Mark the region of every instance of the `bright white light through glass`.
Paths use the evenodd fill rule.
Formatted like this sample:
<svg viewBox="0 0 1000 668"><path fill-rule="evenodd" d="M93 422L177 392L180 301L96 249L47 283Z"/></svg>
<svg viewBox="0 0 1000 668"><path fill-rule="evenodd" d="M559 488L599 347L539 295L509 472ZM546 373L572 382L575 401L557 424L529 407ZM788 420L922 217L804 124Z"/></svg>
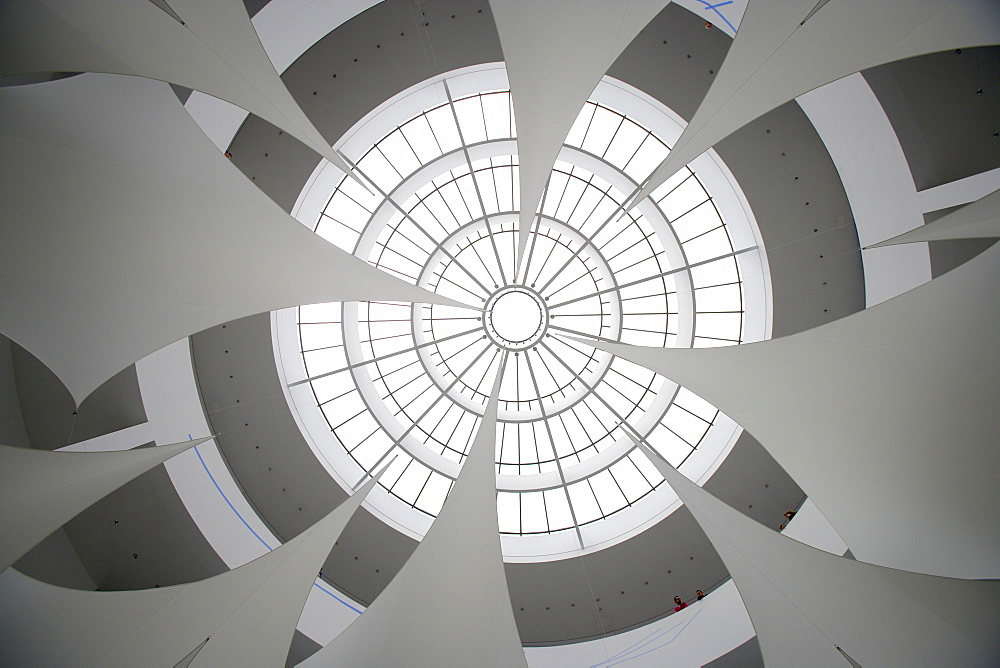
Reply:
<svg viewBox="0 0 1000 668"><path fill-rule="evenodd" d="M541 326L541 313L536 300L526 293L518 291L511 291L498 298L494 304L489 316L493 327L500 336L509 341L517 343L523 342L535 334Z"/></svg>
<svg viewBox="0 0 1000 668"><path fill-rule="evenodd" d="M496 342L507 349L509 343L517 347L526 347L536 342L541 338L545 308L537 297L522 289L512 288L500 292L493 297L488 304L487 317L489 325L488 333L500 339Z"/></svg>
<svg viewBox="0 0 1000 668"><path fill-rule="evenodd" d="M715 465L737 427L711 405L660 375L575 340L593 337L635 345L680 348L738 344L747 339L747 314L760 307L763 288L745 289L744 267L758 261L752 232L734 238L704 183L687 167L624 216L619 207L669 152L665 142L628 113L591 101L585 105L553 169L531 230L520 273L515 271L520 209L515 128L509 92L487 85L486 92L393 115L391 104L358 127L383 129L347 153L381 192L368 193L341 175L316 188L316 233L388 273L444 296L481 307L483 311L379 301L305 306L296 310L298 348L323 426L310 434L319 444L318 454L347 486L392 460L370 502L382 516L419 536L439 511L474 441L493 379L503 364L496 456L498 520L506 557L542 560L577 549L611 545L650 521L676 498L634 442L638 437L693 479ZM630 108L641 118L652 107L645 101ZM726 216L738 221L742 210Z"/></svg>

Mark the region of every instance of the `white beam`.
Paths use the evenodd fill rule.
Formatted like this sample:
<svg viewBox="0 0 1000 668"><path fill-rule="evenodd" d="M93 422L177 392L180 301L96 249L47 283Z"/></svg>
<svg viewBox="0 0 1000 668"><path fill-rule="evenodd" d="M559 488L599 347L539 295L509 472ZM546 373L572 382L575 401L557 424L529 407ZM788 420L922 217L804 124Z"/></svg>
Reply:
<svg viewBox="0 0 1000 668"><path fill-rule="evenodd" d="M873 245L874 248L899 244L938 240L1000 237L1000 190L997 190L972 203L966 205L934 221L882 242Z"/></svg>
<svg viewBox="0 0 1000 668"><path fill-rule="evenodd" d="M730 50L709 91L669 155L649 177L634 202L642 200L693 159L735 131L765 113L813 89L859 71L885 63L952 48L986 45L1000 42L1000 5L993 0L912 0L902 3L861 0L830 0L811 15L817 0L790 0L783 2L752 0L747 7Z"/></svg>
<svg viewBox="0 0 1000 668"><path fill-rule="evenodd" d="M842 652L863 666L884 665L989 665L1000 653L1000 582L960 580L910 573L864 563L817 550L787 538L739 513L689 480L645 446L640 446L687 506L720 555L741 594L757 634L765 664L777 666L805 665L842 667L849 665Z"/></svg>
<svg viewBox="0 0 1000 668"><path fill-rule="evenodd" d="M210 439L206 438L159 447L120 452L98 453L56 452L0 446L0 537L0 571L5 570L40 542L85 509L123 485L168 459Z"/></svg>
<svg viewBox="0 0 1000 668"><path fill-rule="evenodd" d="M318 572L344 527L377 480L373 479L323 519L286 544L245 565L209 579L193 583L139 591L101 592L70 590L38 582L11 569L0 578L0 627L6 640L0 647L0 661L5 665L145 665L172 666L189 658L192 666L244 665L283 666L301 611Z"/></svg>
<svg viewBox="0 0 1000 668"><path fill-rule="evenodd" d="M240 0L172 0L169 4L183 24L152 2L103 0L68 2L61 0L15 0L0 7L0 40L5 46L0 76L44 72L95 72L134 75L173 83L202 92L239 106L290 133L348 174L350 169L305 115L275 71Z"/></svg>
<svg viewBox="0 0 1000 668"><path fill-rule="evenodd" d="M859 242L864 247L919 226L924 222L908 162L885 110L863 75L856 73L815 89L797 98L797 103L806 114L834 163L849 201ZM870 307L923 284L932 278L929 250L926 246L911 245L889 249L862 249L862 260L866 306Z"/></svg>
<svg viewBox="0 0 1000 668"><path fill-rule="evenodd" d="M519 240L517 258L518 268L544 187L567 134L590 95L613 62L643 28L668 4L670 0L634 0L630 2L609 2L602 0L489 0L506 62L517 127L520 194Z"/></svg>
<svg viewBox="0 0 1000 668"><path fill-rule="evenodd" d="M919 191L917 197L922 213L931 212L970 203L980 199L1000 188L1000 167Z"/></svg>
<svg viewBox="0 0 1000 668"><path fill-rule="evenodd" d="M511 607L502 558L496 510L496 420L503 361L478 431L461 471L439 515L406 564L361 617L333 641L300 665L307 666L411 666L527 666Z"/></svg>
<svg viewBox="0 0 1000 668"><path fill-rule="evenodd" d="M78 404L95 388L127 365L180 338L238 317L301 304L372 299L457 304L381 271L318 237L281 210L214 148L189 117L166 84L133 77L91 74L40 85L0 89L0 167L5 175L0 184L0 214L4 218L5 243L0 246L0 291L7 303L0 313L0 330L42 360L66 384Z"/></svg>
<svg viewBox="0 0 1000 668"><path fill-rule="evenodd" d="M62 452L105 452L129 450L146 443L157 440L155 427L148 421L89 439L76 442L58 449ZM205 431L209 431L206 427Z"/></svg>
<svg viewBox="0 0 1000 668"><path fill-rule="evenodd" d="M592 345L661 373L710 401L753 434L816 503L860 560L913 571L968 578L999 576L1000 530L995 511L1000 505L1000 490L994 473L1000 468L1000 449L994 447L1000 428L1000 351L994 339L1000 328L1000 300L995 299L1000 269L1000 247L994 246L964 265L909 292L864 311L803 333L765 342L715 349L661 349L591 341Z"/></svg>

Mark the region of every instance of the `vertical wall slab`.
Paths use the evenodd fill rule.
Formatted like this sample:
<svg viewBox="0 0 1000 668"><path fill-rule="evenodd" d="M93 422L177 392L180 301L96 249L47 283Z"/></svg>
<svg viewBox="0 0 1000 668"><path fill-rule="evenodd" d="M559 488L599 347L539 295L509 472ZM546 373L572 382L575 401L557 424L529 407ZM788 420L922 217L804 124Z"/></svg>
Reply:
<svg viewBox="0 0 1000 668"><path fill-rule="evenodd" d="M45 72L95 72L134 75L173 83L217 97L245 109L293 135L348 174L350 169L299 108L276 72L255 31L241 0L171 0L167 3L90 0L81 3L50 0L6 2L0 10L0 41L6 45L0 76Z"/></svg>

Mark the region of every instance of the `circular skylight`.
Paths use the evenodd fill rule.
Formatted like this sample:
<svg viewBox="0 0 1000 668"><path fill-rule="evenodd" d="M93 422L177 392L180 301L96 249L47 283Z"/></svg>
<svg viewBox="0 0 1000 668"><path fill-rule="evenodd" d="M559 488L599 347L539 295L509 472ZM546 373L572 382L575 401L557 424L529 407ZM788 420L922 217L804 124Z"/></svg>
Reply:
<svg viewBox="0 0 1000 668"><path fill-rule="evenodd" d="M301 427L327 470L348 490L391 461L367 507L401 530L421 537L440 509L475 437L498 366L504 364L496 449L498 519L506 559L534 560L564 557L615 544L673 510L680 502L635 444L643 440L696 481L707 479L734 443L740 429L711 405L668 379L581 342L586 338L662 347L733 345L766 337L769 320L767 274L749 210L724 167L713 155L682 171L627 214L620 208L668 151L668 143L681 129L671 112L625 85L606 79L582 111L551 174L519 268L516 264L519 210L516 129L503 70L493 67L455 73L417 86L377 109L348 135L340 147L372 185L370 193L329 166L317 170L296 206L296 216L330 241L390 273L475 308L384 302L309 305L284 312L275 320L280 362L289 383L306 378L309 395L290 396Z"/></svg>
<svg viewBox="0 0 1000 668"><path fill-rule="evenodd" d="M533 291L522 286L500 288L488 301L486 309L486 331L493 343L508 350L524 350L536 344L542 339L548 317L548 311L541 296Z"/></svg>

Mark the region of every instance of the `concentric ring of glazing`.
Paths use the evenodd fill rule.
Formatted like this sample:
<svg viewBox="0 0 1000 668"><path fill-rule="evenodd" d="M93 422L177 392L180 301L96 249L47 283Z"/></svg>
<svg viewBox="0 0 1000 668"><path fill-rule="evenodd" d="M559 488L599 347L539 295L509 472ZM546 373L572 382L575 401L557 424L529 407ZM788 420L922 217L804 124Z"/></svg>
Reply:
<svg viewBox="0 0 1000 668"><path fill-rule="evenodd" d="M438 104L406 119L363 154L350 157L387 195L367 199L348 182L338 184L318 218L317 232L386 270L461 301L486 305L485 313L435 306L370 303L301 307L298 320L305 372L313 375L332 364L319 350L339 350L350 369L348 385L312 388L335 442L348 456L324 457L355 465L338 479L353 480L394 457L377 510L396 525L420 535L429 521L407 521L422 514L429 519L441 505L476 430L489 384L503 350L513 350L505 375L498 432L498 511L506 556L531 560L566 556L621 540L650 518L670 511L677 501L633 443L641 437L696 479L712 470L738 434L738 428L705 402L669 381L567 338L592 336L651 346L703 345L726 327L717 316L730 316L732 343L744 338L744 294L731 237L700 182L687 171L619 222L611 215L644 175L633 164L640 156L653 167L658 158L647 145L661 141L632 119L603 105L587 104L554 170L532 234L520 282L513 277L517 221L517 164L509 97L503 90L455 98L455 105ZM511 289L536 296L547 316L527 343L490 336L490 302ZM459 142L449 146L435 130L449 118ZM644 133L623 162L620 138ZM316 345L320 328L340 331L325 347ZM433 151L415 133L420 125L438 142ZM496 134L498 109L506 107L506 133ZM479 109L481 137L470 127L471 109ZM734 296L733 309L714 311L726 295ZM395 156L392 148L410 150L409 163ZM353 206L357 221L351 227L345 213ZM711 333L697 320L714 321ZM397 177L385 178L387 163Z"/></svg>

